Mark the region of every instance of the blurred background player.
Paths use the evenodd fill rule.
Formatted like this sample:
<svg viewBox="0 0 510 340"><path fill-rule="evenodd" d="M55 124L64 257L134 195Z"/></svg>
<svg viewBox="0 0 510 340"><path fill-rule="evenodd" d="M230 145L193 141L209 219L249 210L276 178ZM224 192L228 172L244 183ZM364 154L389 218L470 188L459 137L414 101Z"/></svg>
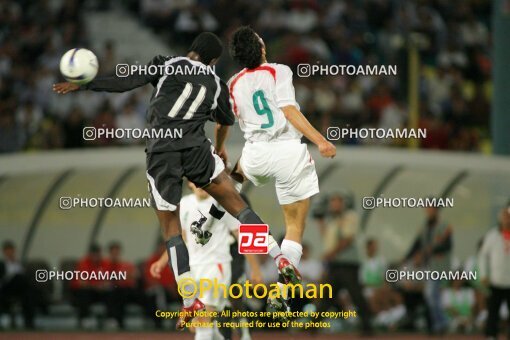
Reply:
<svg viewBox="0 0 510 340"><path fill-rule="evenodd" d="M198 35L192 43L186 57L171 57L157 56L152 59L148 66L179 66L183 69L196 69L195 74L191 72L178 72L174 74L141 72L122 77L99 77L82 86L67 82L55 84L53 88L56 93L64 94L82 89L95 91L124 92L151 83L154 87L149 106L147 120L151 128L156 130L167 129L182 129L182 138L176 135L170 138L148 138L146 142L147 170L146 174L153 202L163 233L176 279L178 283L183 279L192 277L189 266L189 255L181 234L178 206L182 195L182 180L184 176L199 187L203 187L209 193L230 213L243 223L250 224L265 224L247 205L236 190L225 170L223 162L213 150L225 155L225 143L229 126L233 124L234 117L230 107L228 89L210 67L216 64L223 51L222 41L214 34L207 31ZM282 253L275 241L270 236L269 251L281 273L290 279L296 277L296 271L292 263ZM182 310L191 312L205 308L197 297L184 297ZM209 119L217 122L215 149L206 136L203 127ZM182 313L183 319L178 320L177 327L181 331L192 313Z"/></svg>
<svg viewBox="0 0 510 340"><path fill-rule="evenodd" d="M77 262L75 270L88 273L89 277L93 272L98 279L92 278L88 280L75 279L71 283L71 290L75 300L76 306L78 310L78 323L80 328L91 328L94 322L90 317L90 306L95 303L107 306L108 288L108 284L103 280L99 279L98 272L106 272L108 269L108 261L102 255L101 247L97 244L92 244L89 248L87 254ZM98 323L101 327L103 319L98 319Z"/></svg>
<svg viewBox="0 0 510 340"><path fill-rule="evenodd" d="M377 254L377 241L372 238L365 241L366 258L362 262L360 269L360 281L364 287L363 292L364 296L368 300L373 313L377 313L385 308L383 306L384 292L383 288L384 284L385 273L387 269L387 264L384 258Z"/></svg>
<svg viewBox="0 0 510 340"><path fill-rule="evenodd" d="M129 303L143 305L143 297L137 288L137 281L139 277L139 272L134 264L122 258L122 245L117 241L113 241L108 245L109 256L107 259L107 271L111 273L114 272L122 272L126 273L126 279L107 282L110 286L111 290L108 294L107 300L108 302L108 308L115 324L115 327L125 328L126 307Z"/></svg>
<svg viewBox="0 0 510 340"><path fill-rule="evenodd" d="M143 274L144 292L146 297L145 302L145 312L148 317L152 319L156 328L161 329L163 325L162 323L163 319L155 316L154 310L167 310L170 304L178 302L180 298L177 291L177 284L172 269L167 265L161 269L158 277L154 277L151 273L150 269L152 265L160 259L162 253L166 252L166 245L163 240L159 240L154 251L149 258L144 261L143 266Z"/></svg>
<svg viewBox="0 0 510 340"><path fill-rule="evenodd" d="M488 318L485 333L490 339L496 339L498 335L500 310L502 304L506 303L508 309L510 309L510 206L510 202L501 210L499 218L500 223L498 228L494 228L487 233L484 239L482 247L479 254L479 261L478 263L480 276L483 284L489 288L489 294L487 303L488 309ZM510 330L506 331L510 334Z"/></svg>
<svg viewBox="0 0 510 340"><path fill-rule="evenodd" d="M422 316L425 320L426 328L429 335L433 335L432 320L429 306L427 303L425 297L425 285L423 281L412 280L404 276L404 280L400 280L395 284L402 297L406 312L405 319L401 320L400 327L402 329L410 331L415 331L419 326L418 321ZM421 271L426 269L423 258L423 254L418 251L415 255L403 262L399 269L411 272Z"/></svg>
<svg viewBox="0 0 510 340"><path fill-rule="evenodd" d="M332 285L334 297L342 290L346 290L353 302L357 307L357 311L361 321L362 332L367 335L372 333L371 319L372 315L365 298L362 293L362 288L359 281L359 272L361 257L357 244L360 233L359 226L359 214L354 210L353 199L348 193L336 193L329 196L329 209L326 215L318 219L319 226L323 239L323 260L326 264L327 268L327 275L325 281ZM331 306L333 302L327 299L323 299L319 308L324 311Z"/></svg>
<svg viewBox="0 0 510 340"><path fill-rule="evenodd" d="M361 263L360 270L360 283L363 287L363 294L368 303L374 318L374 324L389 328L394 328L399 320L405 315L405 308L402 303L400 295L392 289L385 280L388 267L386 260L378 251L378 244L377 240L373 238L369 238L365 242L366 255Z"/></svg>
<svg viewBox="0 0 510 340"><path fill-rule="evenodd" d="M448 288L444 289L441 301L447 313L449 322L449 331L452 333L471 333L473 329L475 313L475 305L476 301L475 296L475 290L471 287L466 285L466 282L462 279L458 279L451 282Z"/></svg>
<svg viewBox="0 0 510 340"><path fill-rule="evenodd" d="M426 220L425 225L422 230L417 236L411 248L406 257L407 260L419 253L420 253L427 269L435 271L447 271L451 269L451 256L453 245L452 226L445 221L441 219L438 208L428 206L425 210ZM441 302L442 280L430 280L425 283L425 296L431 315L432 326L435 333L442 333L447 330L448 324L445 311Z"/></svg>
<svg viewBox="0 0 510 340"><path fill-rule="evenodd" d="M11 241L7 240L2 243L3 258L0 262L0 316L5 313L11 314L12 305L17 302L21 303L24 326L29 329L34 329L35 304L33 288L30 281L25 272L24 267L16 255L16 245ZM15 320L11 316L11 326L14 326Z"/></svg>
<svg viewBox="0 0 510 340"><path fill-rule="evenodd" d="M318 146L322 156L333 158L336 154L336 148L311 125L300 111L299 105L296 101L292 79L292 72L288 66L267 62L264 41L249 27L241 27L233 33L230 44L231 54L234 60L239 63L243 70L231 77L228 83L233 110L238 119L246 141L242 154L232 174L233 178L242 183L246 178L258 187L275 178L278 200L283 209L286 231L285 238L281 244L281 251L297 268L302 254L302 238L309 209L310 197L319 192L318 180L313 160L305 144L300 143L303 135ZM272 310L288 310L289 306L285 296L281 298L269 298L268 305Z"/></svg>
<svg viewBox="0 0 510 340"><path fill-rule="evenodd" d="M189 181L189 186L193 193L183 197L180 203L180 216L183 229L183 236L190 255L190 266L192 275L197 283L202 279L209 279L211 284L216 281L218 285L224 285L228 288L231 283L232 273L230 247L228 240L231 233L238 237L238 230L239 222L229 214L225 214L220 221L210 217L201 226L210 231L211 237L205 245L201 241L191 229L193 222L205 215L201 212L207 212L213 204L218 204L205 190L198 188ZM202 293L201 301L205 304L207 312L222 311L228 303L228 296L224 298L224 293L221 289L216 293L212 288ZM195 340L224 339L216 326L216 321L207 316L201 316L194 320L200 323L214 323L214 327L195 327ZM256 255L246 255L246 259L249 261L252 274L250 280L253 285L260 283L260 270ZM168 254L164 251L160 259L151 266L151 272L155 278L159 277L161 270L166 267L168 260Z"/></svg>
<svg viewBox="0 0 510 340"><path fill-rule="evenodd" d="M486 298L488 295L489 287L483 284L479 269L480 251L484 241L483 237L477 243L476 251L467 258L464 265L464 270L467 272L476 273L476 279L468 282L469 287L472 287L474 291L475 301L473 313L474 314L474 318L472 327L475 332L483 332L485 328L485 324L488 315Z"/></svg>

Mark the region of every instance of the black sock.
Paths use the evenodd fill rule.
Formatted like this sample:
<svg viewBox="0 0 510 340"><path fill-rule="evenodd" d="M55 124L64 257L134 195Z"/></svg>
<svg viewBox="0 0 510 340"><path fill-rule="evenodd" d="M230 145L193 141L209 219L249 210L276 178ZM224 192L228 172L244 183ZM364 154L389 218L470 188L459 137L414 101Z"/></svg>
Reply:
<svg viewBox="0 0 510 340"><path fill-rule="evenodd" d="M171 238L166 242L167 250L169 258L169 264L172 268L174 273L175 278L178 279L178 276L182 274L190 271L189 260L189 254L186 246L182 237L182 235L178 235Z"/></svg>
<svg viewBox="0 0 510 340"><path fill-rule="evenodd" d="M251 208L247 207L241 211L236 217L242 224L265 224L256 213L251 210Z"/></svg>

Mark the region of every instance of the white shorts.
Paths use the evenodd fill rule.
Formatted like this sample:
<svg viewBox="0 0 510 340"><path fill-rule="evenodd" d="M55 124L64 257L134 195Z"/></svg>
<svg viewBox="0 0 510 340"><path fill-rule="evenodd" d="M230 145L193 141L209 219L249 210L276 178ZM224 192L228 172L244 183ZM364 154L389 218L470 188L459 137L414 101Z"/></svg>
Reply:
<svg viewBox="0 0 510 340"><path fill-rule="evenodd" d="M228 290L231 283L231 262L226 262L222 263L195 265L191 266L191 274L196 281L199 288L200 286L200 279L206 279L210 280L211 289L204 289L199 292L199 299L207 306L213 307L217 310L220 311L224 309L228 300ZM227 297L224 297L224 289L219 285L225 285L226 289ZM217 282L218 289L216 295L214 289L214 283ZM204 283L204 288L206 287L206 283Z"/></svg>
<svg viewBox="0 0 510 340"><path fill-rule="evenodd" d="M245 143L240 160L240 165L244 174L254 185L259 186L265 185L270 179L274 178L278 200L281 205L290 204L310 197L320 192L319 191L318 179L314 162L307 148L307 144L303 144L298 140L288 140L290 141L272 142L267 142Z"/></svg>

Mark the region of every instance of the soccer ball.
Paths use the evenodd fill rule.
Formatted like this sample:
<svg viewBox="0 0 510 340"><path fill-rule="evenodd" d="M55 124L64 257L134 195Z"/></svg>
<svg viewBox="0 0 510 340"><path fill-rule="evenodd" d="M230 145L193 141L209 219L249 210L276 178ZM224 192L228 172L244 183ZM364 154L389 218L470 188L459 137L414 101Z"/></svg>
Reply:
<svg viewBox="0 0 510 340"><path fill-rule="evenodd" d="M98 69L98 61L96 55L90 50L82 48L75 48L66 52L62 57L60 61L60 70L65 79L71 83L82 84L90 82L97 75Z"/></svg>

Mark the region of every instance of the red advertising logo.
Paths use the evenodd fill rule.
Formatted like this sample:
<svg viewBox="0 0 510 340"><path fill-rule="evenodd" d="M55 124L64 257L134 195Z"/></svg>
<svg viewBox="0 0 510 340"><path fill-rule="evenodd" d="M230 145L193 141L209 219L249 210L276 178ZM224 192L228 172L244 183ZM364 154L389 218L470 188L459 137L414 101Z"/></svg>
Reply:
<svg viewBox="0 0 510 340"><path fill-rule="evenodd" d="M240 254L268 254L268 246L269 226L265 224L241 224L239 227L239 243L238 250Z"/></svg>

